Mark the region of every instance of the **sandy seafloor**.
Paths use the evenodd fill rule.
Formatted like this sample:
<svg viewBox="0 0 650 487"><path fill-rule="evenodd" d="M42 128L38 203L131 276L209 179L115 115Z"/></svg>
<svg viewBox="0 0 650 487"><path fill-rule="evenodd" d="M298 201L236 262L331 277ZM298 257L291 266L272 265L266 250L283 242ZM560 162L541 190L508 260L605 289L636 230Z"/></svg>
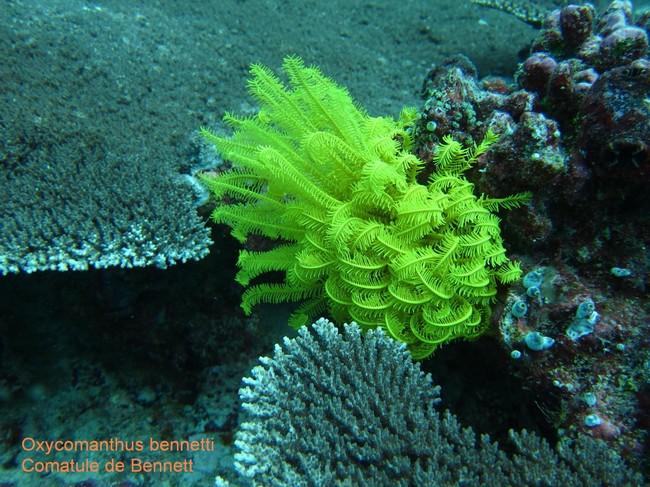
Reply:
<svg viewBox="0 0 650 487"><path fill-rule="evenodd" d="M535 30L511 16L472 5L467 0L392 1L284 1L280 0L166 1L1 0L0 7L0 133L2 150L36 151L39 144L66 145L71 151L100 145L103 151L180 169L196 156L196 128L217 123L224 111L250 112L253 108L244 88L249 64L258 61L276 69L286 54L297 54L339 82L372 114L397 115L403 105L418 105L420 86L430 66L460 51L476 63L480 73L510 76ZM0 277L0 486L118 485L192 486L210 485L216 473L232 479L232 434L237 422L237 387L258 356L270 353L273 343L286 332L284 307L269 308L257 322L226 318L237 315L238 289L232 282L235 257L232 244L224 229L216 229L210 258L163 270L52 272ZM37 439L98 438L217 438L216 452L194 455L195 473L170 476L69 474L44 476L20 473L20 464L30 453L21 450L21 439L30 436ZM483 383L484 394L504 371L480 372L469 378L442 357L439 370L462 375L458 382ZM525 426L540 429L540 421L521 413L517 424L496 425L487 417L472 424L481 432ZM469 393L450 389L447 400L460 402ZM71 454L61 453L49 459L66 460ZM111 454L96 457L105 462Z"/></svg>

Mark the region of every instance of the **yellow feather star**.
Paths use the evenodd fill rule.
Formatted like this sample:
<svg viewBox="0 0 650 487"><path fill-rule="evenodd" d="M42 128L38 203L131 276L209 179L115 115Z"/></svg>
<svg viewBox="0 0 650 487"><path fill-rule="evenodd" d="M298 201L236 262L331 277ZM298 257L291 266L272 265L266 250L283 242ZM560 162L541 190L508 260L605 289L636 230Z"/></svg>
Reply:
<svg viewBox="0 0 650 487"><path fill-rule="evenodd" d="M229 114L224 119L234 130L232 137L222 137L202 128L202 134L234 168L217 175L205 175L202 180L218 199L229 198L212 213L215 221L230 225L234 236L242 242L252 234L286 241L268 252L240 251L238 281L246 286L241 307L248 313L259 303L302 302L289 321L295 328L309 323L326 311L334 321L356 320L363 328L383 327L397 340L407 343L415 359L426 357L439 345L457 338L476 338L487 328L497 282L510 283L521 275L520 267L506 258L497 218L490 211L518 206L527 200L527 194L498 199L476 198L472 185L461 175L497 138L489 131L481 144L468 149L450 137L445 137L434 159L438 166L425 185L415 179L425 164L408 151L414 146L410 129L416 118L414 109L405 109L399 120L368 116L342 88L297 57L287 57L282 65L291 85L287 87L266 66L252 65L248 88L261 107L257 116L241 120ZM282 284L249 284L252 279L268 271L283 271L286 277Z"/></svg>

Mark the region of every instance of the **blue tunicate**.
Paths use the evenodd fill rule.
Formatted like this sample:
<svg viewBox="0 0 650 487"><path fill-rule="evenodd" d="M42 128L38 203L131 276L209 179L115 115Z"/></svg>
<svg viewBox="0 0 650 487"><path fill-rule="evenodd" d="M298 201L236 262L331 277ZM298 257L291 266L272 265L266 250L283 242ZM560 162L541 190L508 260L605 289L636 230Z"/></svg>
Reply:
<svg viewBox="0 0 650 487"><path fill-rule="evenodd" d="M577 309L575 317L579 319L586 318L590 317L595 310L595 304L591 298L587 298L587 299L580 303Z"/></svg>
<svg viewBox="0 0 650 487"><path fill-rule="evenodd" d="M523 282L524 287L528 289L532 287L540 287L543 281L543 271L540 269L536 269L524 275Z"/></svg>
<svg viewBox="0 0 650 487"><path fill-rule="evenodd" d="M594 331L595 325L598 321L600 316L597 312L593 312L590 319L582 318L584 319L575 319L567 329L566 334L571 340L575 341L584 336L590 334Z"/></svg>
<svg viewBox="0 0 650 487"><path fill-rule="evenodd" d="M511 358L516 360L520 358L522 354L521 353L519 350L512 350L510 354Z"/></svg>
<svg viewBox="0 0 650 487"><path fill-rule="evenodd" d="M541 292L539 287L537 286L532 286L528 288L527 289L526 293L529 297L537 299L541 296Z"/></svg>
<svg viewBox="0 0 650 487"><path fill-rule="evenodd" d="M610 270L611 274L615 276L615 277L619 277L623 278L624 277L628 277L632 275L632 271L630 269L617 267L612 267Z"/></svg>
<svg viewBox="0 0 650 487"><path fill-rule="evenodd" d="M596 414L590 414L586 416L585 415L584 422L585 426L592 428L600 425L602 422L601 418Z"/></svg>
<svg viewBox="0 0 650 487"><path fill-rule="evenodd" d="M433 132L435 131L437 127L437 123L434 121L430 121L426 123L426 128L429 132Z"/></svg>
<svg viewBox="0 0 650 487"><path fill-rule="evenodd" d="M566 334L573 342L593 332L593 327L588 325L584 320L580 320L580 322L574 322L566 329Z"/></svg>
<svg viewBox="0 0 650 487"><path fill-rule="evenodd" d="M515 302L512 306L511 310L511 314L516 318L520 318L526 315L528 309L527 305L523 300L519 299L515 301Z"/></svg>
<svg viewBox="0 0 650 487"><path fill-rule="evenodd" d="M592 299L589 298L581 302L576 311L575 317L573 321L567 329L566 334L571 340L575 341L584 336L593 332L596 325L600 319L600 315L595 310L595 305Z"/></svg>
<svg viewBox="0 0 650 487"><path fill-rule="evenodd" d="M597 324L596 323L600 320L600 314L594 310L588 318L585 318L586 322L593 327Z"/></svg>
<svg viewBox="0 0 650 487"><path fill-rule="evenodd" d="M588 392L583 394L582 398L585 403L588 407L592 407L596 405L597 399L596 395L592 392Z"/></svg>
<svg viewBox="0 0 650 487"><path fill-rule="evenodd" d="M543 335L536 331L531 331L526 334L524 338L524 342L528 348L534 351L540 351L545 350L551 347L554 343L554 339Z"/></svg>
<svg viewBox="0 0 650 487"><path fill-rule="evenodd" d="M527 289L526 293L529 297L533 299L540 305L544 304L544 300L540 288L536 286L532 286Z"/></svg>

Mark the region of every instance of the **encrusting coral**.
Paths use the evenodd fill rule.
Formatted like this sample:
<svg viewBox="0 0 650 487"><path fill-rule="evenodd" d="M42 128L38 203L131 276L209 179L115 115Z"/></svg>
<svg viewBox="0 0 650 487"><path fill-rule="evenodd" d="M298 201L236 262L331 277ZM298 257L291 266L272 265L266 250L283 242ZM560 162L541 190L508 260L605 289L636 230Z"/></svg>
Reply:
<svg viewBox="0 0 650 487"><path fill-rule="evenodd" d="M234 167L218 175L204 175L203 181L221 202L212 215L215 221L231 225L234 237L243 242L252 234L279 240L276 247L265 252L240 251L238 282L247 287L241 305L247 314L260 302L302 301L290 319L291 326L300 327L325 313L337 320L354 320L364 329L383 327L396 339L406 343L416 359L426 357L439 345L456 338L475 338L486 329L498 282L508 283L520 278L519 264L506 258L497 217L492 213L500 208L510 209L526 202L528 193L502 198L475 197L472 184L462 175L497 138L489 130L481 143L467 149L448 136L439 146L435 158L436 168L424 184L417 180L424 163L410 152L415 111L404 108L399 121L384 117L370 117L353 102L347 91L296 57L287 57L282 65L291 85L288 90L266 66L252 65L248 88L262 107L253 118L238 118L228 113L224 120L235 129L233 137L222 137L204 128L201 132ZM262 283L249 286L251 280L270 271L284 271L284 283Z"/></svg>

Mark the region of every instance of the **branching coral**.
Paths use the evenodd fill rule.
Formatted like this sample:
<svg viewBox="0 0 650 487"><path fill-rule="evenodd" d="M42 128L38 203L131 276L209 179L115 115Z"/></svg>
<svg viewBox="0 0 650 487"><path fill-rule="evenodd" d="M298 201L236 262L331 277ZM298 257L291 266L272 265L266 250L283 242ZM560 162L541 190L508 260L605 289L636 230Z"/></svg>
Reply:
<svg viewBox="0 0 650 487"><path fill-rule="evenodd" d="M507 283L520 278L519 265L506 258L495 209L516 207L527 200L526 193L500 199L474 196L472 184L462 175L497 138L489 131L482 143L468 149L448 137L439 147L435 160L437 167L425 185L416 181L424 163L408 151L412 143L409 128L414 120L414 111L405 109L399 120L369 116L355 104L347 92L312 67L305 67L299 58L289 56L283 64L291 86L288 90L267 67L252 65L249 89L262 107L255 117L243 119L229 114L224 118L236 131L229 139L203 129L203 134L233 166L232 170L202 178L218 199L227 198L212 214L215 221L231 225L233 235L243 242L251 233L285 241L267 252L241 251L237 281L247 287L241 305L248 314L258 302L302 301L289 321L294 328L307 324L325 312L338 321L352 319L365 329L383 327L394 337L406 343L415 357L425 357L441 344L458 337L475 338L486 329L497 282ZM282 284L261 283L249 286L251 280L269 271L284 271L286 278Z"/></svg>

